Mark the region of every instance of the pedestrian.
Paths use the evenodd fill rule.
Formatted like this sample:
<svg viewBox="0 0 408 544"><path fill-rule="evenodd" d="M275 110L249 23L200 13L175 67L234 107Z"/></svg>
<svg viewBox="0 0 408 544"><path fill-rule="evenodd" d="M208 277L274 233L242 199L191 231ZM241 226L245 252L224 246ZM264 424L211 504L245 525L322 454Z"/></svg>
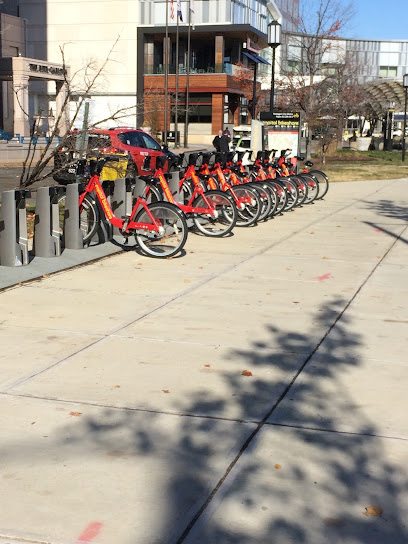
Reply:
<svg viewBox="0 0 408 544"><path fill-rule="evenodd" d="M230 131L228 127L227 126L224 130L223 134L227 136L230 140L231 139L231 135Z"/></svg>
<svg viewBox="0 0 408 544"><path fill-rule="evenodd" d="M228 152L229 150L229 143L230 139L224 134L222 130L219 130L219 132L217 136L213 139L213 145L218 152Z"/></svg>

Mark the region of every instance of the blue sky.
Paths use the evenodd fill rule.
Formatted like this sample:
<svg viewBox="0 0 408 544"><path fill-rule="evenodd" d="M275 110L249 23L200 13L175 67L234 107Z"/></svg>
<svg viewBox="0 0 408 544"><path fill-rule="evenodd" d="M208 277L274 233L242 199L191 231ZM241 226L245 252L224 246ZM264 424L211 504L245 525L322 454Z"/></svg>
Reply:
<svg viewBox="0 0 408 544"><path fill-rule="evenodd" d="M408 0L354 0L355 10L356 14L346 31L341 33L345 37L379 40L408 40Z"/></svg>

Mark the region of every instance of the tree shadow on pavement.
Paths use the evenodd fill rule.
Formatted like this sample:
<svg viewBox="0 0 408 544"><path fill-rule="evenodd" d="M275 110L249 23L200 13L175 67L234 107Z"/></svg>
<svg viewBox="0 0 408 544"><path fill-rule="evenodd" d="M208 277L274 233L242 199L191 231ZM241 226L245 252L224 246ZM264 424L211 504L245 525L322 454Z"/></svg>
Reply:
<svg viewBox="0 0 408 544"><path fill-rule="evenodd" d="M30 451L30 462L40 474L45 462L53 466L54 478L63 484L68 465L76 468L69 477L78 481L95 480L94 490L80 490L92 520L97 516L99 502L108 497L111 515L96 541L101 543L174 544L265 544L270 543L329 544L402 544L408 542L406 525L408 485L406 470L407 455L404 441L381 437L392 432L381 425L381 383L378 387L378 406L367 409L355 389L347 388L349 375L362 379L358 369L365 364L360 352L362 338L355 323L345 313L328 332L346 301L336 298L316 311L316 315L299 331L286 330L275 324L268 327L269 341L253 339L249 349L230 349L227 368L219 372L224 386L222 394L205 390L206 374L202 374L202 391L179 401L179 412L186 415L87 406L82 414L72 415L46 440L40 436L1 446L2 462L14 465L25 459L24 452ZM40 517L55 504L55 497L37 496L26 486L24 490ZM61 496L57 500L68 509L72 498ZM117 522L125 505L127 524ZM234 408L234 418L225 417L226 407ZM383 509L368 511L376 515L364 516L365 509L372 506ZM323 343L310 341L317 331ZM62 535L52 535L51 522L47 532L56 539ZM246 369L253 375L243 376L242 369Z"/></svg>
<svg viewBox="0 0 408 544"><path fill-rule="evenodd" d="M378 406L365 406L365 394L358 396L358 388L351 391L344 386L350 382L348 374L361 376L358 367L364 364L359 352L361 340L355 324L344 314L291 386L281 383L284 393L279 401L266 413L259 432L224 484L227 490L219 504L193 528L185 543L245 544L250 543L299 543L318 544L329 543L377 544L388 542L403 544L408 541L408 532L406 526L408 481L404 467L408 457L404 441L383 436L393 432L382 424L382 411L388 408L381 404L382 390L388 384L378 384ZM261 355L256 349L235 351L234 357L246 361L254 376L254 388L257 388L257 370L270 362L268 354ZM285 353L301 349L302 337L275 327L269 328ZM329 303L319 317L320 325L327 324L332 311ZM237 379L232 379L231 388L238 387ZM307 334L302 340L307 345Z"/></svg>

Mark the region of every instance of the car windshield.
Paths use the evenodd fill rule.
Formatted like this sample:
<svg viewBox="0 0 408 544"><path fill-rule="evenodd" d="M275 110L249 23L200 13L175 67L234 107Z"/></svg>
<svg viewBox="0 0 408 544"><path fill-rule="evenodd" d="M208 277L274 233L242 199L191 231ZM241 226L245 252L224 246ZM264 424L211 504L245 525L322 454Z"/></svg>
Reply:
<svg viewBox="0 0 408 544"><path fill-rule="evenodd" d="M161 149L160 145L155 141L152 137L145 133L140 133L141 136L144 142L146 148L151 150L160 151Z"/></svg>

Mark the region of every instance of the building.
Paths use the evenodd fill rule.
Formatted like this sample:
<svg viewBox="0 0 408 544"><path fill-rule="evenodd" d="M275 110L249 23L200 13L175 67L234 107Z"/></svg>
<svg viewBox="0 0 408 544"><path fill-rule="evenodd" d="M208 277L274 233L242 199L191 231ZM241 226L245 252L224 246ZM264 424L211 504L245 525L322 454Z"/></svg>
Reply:
<svg viewBox="0 0 408 544"><path fill-rule="evenodd" d="M266 35L270 14L266 0L256 0L245 4L235 0L194 0L194 11L189 11L189 2L181 2L182 22L169 18L167 30L169 46L167 109L170 113L167 128L174 128L177 90L177 121L179 130L183 132L187 99L189 116L189 142L211 143L214 135L225 126L248 122L248 103L239 80L240 72L243 66L251 66L251 56L259 60L261 50L267 46ZM165 66L166 14L166 1L147 0L141 3L141 24L138 30L138 94L145 97L144 116L151 116L152 108L156 105L160 126L165 126L165 108L158 106L157 96L164 98L166 82Z"/></svg>
<svg viewBox="0 0 408 544"><path fill-rule="evenodd" d="M23 137L30 135L30 111L32 118L38 116L41 109L38 104L33 105L32 101L35 94L35 85L43 86L49 84L54 86L55 103L54 108L54 118L62 111L66 95L65 76L68 72L68 67L64 70L62 65L27 56L26 39L26 21L19 16L19 3L11 0L5 0L0 7L0 82L0 137L17 135ZM63 113L59 125L60 131L66 131L68 124L68 118ZM39 123L40 127L46 119L48 128L49 113L48 102L45 106L45 114Z"/></svg>
<svg viewBox="0 0 408 544"><path fill-rule="evenodd" d="M107 112L127 112L118 123L140 126L150 120L153 105L158 111L160 127L164 129L164 65L164 43L166 32L166 5L168 9L168 35L170 40L168 91L169 100L167 128L174 128L174 97L176 90L176 53L179 72L178 82L180 97L178 104L179 129L183 130L187 77L188 1L181 2L181 10L184 16L179 25L179 39L176 45L176 19L171 19L169 0L101 0L96 11L94 1L66 2L19 0L19 16L26 20L27 56L54 63L62 63L60 47L64 47L64 63L70 65L72 74L76 75L78 93L85 92L80 80L85 67L90 67L90 58L100 67L106 63L104 73L89 92L91 122L105 119ZM273 9L280 4L287 17L283 19L288 29L292 23L292 16L297 14L299 0L279 0L275 3L262 0L244 3L238 0L195 0L191 20L191 41L189 65L189 124L192 141L211 141L214 134L227 123L233 124L248 121L248 106L235 76L241 64L252 64L243 53L245 48L256 56L266 46L266 28ZM36 108L44 95L48 97L50 110L55 108L54 98L55 92L50 86L32 92L32 108Z"/></svg>

